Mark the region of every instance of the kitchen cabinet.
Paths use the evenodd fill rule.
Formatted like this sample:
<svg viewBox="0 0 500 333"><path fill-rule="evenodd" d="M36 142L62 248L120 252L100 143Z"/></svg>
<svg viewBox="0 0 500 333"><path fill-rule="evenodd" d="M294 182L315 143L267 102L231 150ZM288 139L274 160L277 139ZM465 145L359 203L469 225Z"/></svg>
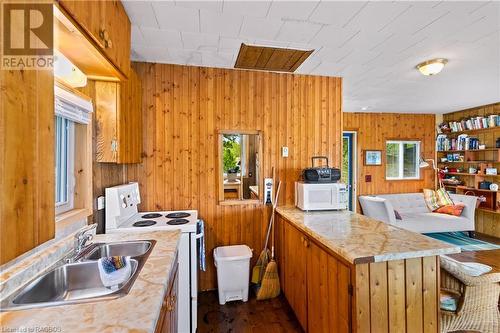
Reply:
<svg viewBox="0 0 500 333"><path fill-rule="evenodd" d="M178 313L177 301L178 289L178 264L176 264L174 269L170 277L166 295L163 302L158 321L156 326L155 333L170 333L177 332L178 322L177 323ZM177 258L176 260L173 262L177 262Z"/></svg>
<svg viewBox="0 0 500 333"><path fill-rule="evenodd" d="M0 70L0 147L0 199L0 264L3 264L53 238L55 231L54 188L54 78L52 70Z"/></svg>
<svg viewBox="0 0 500 333"><path fill-rule="evenodd" d="M99 49L127 79L129 75L130 69L130 56L131 26L130 21L123 6L119 0L97 1L59 0L59 4L86 33Z"/></svg>
<svg viewBox="0 0 500 333"><path fill-rule="evenodd" d="M277 261L283 272L280 276L284 294L305 332L350 332L351 295L350 276L350 268L325 250L318 244L310 239L299 230L278 215L276 219Z"/></svg>
<svg viewBox="0 0 500 333"><path fill-rule="evenodd" d="M116 82L96 81L95 88L96 135L96 162L121 163L137 163L141 162L142 147L142 114L141 83L135 72L131 70L129 80L120 83Z"/></svg>

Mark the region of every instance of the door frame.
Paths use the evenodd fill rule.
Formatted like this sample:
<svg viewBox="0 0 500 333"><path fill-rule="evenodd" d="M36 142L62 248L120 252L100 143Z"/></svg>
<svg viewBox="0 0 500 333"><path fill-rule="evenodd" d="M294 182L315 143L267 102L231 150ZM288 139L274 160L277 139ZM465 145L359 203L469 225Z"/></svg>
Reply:
<svg viewBox="0 0 500 333"><path fill-rule="evenodd" d="M352 210L355 214L357 210L357 179L358 165L357 142L357 131L349 130L342 130L342 141L345 134L351 134L352 136L352 186L350 190L352 203Z"/></svg>

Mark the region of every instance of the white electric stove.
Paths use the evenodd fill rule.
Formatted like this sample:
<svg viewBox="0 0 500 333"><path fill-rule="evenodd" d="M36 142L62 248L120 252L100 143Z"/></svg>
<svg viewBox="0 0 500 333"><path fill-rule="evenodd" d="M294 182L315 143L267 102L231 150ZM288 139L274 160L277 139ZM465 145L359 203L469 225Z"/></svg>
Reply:
<svg viewBox="0 0 500 333"><path fill-rule="evenodd" d="M105 233L134 232L141 232L155 230L182 230L181 238L178 251L179 275L178 308L178 333L195 333L197 326L197 270L198 266L197 243L197 227L198 215L196 210L170 211L138 212L138 206L141 202L140 198L139 187L137 183L130 183L105 189L106 206L105 219Z"/></svg>

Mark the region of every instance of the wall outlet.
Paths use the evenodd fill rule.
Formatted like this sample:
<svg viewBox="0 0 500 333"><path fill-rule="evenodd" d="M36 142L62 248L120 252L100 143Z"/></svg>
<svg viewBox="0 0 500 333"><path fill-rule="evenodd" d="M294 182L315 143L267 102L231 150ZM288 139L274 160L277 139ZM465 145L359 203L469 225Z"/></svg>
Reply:
<svg viewBox="0 0 500 333"><path fill-rule="evenodd" d="M288 157L289 155L289 151L288 147L284 146L281 148L282 152L282 157Z"/></svg>
<svg viewBox="0 0 500 333"><path fill-rule="evenodd" d="M105 208L105 197L103 196L101 196L97 198L97 210L101 210Z"/></svg>

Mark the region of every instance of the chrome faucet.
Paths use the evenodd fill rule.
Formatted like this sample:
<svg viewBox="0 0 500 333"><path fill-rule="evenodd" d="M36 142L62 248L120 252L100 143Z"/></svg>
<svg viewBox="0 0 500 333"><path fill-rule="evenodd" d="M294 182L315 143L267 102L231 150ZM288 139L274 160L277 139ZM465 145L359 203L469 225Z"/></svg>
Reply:
<svg viewBox="0 0 500 333"><path fill-rule="evenodd" d="M77 255L84 249L85 245L88 241L92 240L93 236L92 234L88 233L89 232L95 229L96 229L97 225L98 224L94 223L83 228L75 234L74 239L74 254Z"/></svg>

